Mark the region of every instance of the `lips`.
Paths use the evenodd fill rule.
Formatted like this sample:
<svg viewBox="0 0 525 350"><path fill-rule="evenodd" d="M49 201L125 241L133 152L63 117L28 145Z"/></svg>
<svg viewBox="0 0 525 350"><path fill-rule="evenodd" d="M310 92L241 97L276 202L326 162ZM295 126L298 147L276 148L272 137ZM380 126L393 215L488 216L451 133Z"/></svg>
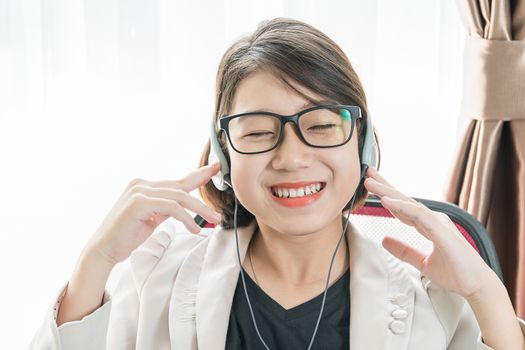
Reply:
<svg viewBox="0 0 525 350"><path fill-rule="evenodd" d="M314 181L306 181L308 182L282 183L276 184L268 188L268 192L274 201L286 207L300 207L308 205L314 202L320 198L326 185L326 182Z"/></svg>

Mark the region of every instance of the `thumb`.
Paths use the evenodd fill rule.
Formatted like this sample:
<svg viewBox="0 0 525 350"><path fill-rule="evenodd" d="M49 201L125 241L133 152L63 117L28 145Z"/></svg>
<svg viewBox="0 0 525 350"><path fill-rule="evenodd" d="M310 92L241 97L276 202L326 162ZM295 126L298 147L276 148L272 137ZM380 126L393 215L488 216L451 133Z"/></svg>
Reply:
<svg viewBox="0 0 525 350"><path fill-rule="evenodd" d="M382 246L393 255L397 258L403 261L408 263L413 266L420 271L422 270L422 266L426 255L414 248L404 242L390 236L386 236L382 242Z"/></svg>

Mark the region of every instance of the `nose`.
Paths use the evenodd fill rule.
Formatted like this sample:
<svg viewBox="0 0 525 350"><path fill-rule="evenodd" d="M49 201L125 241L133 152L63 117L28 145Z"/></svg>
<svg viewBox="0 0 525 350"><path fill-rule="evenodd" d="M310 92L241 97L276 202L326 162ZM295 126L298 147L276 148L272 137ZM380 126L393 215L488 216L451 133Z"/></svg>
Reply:
<svg viewBox="0 0 525 350"><path fill-rule="evenodd" d="M312 152L313 148L305 144L301 139L298 131L292 123L287 123L284 127L281 143L274 151L274 156L272 160L272 166L277 170L288 170L290 171L297 170L308 167L312 164Z"/></svg>

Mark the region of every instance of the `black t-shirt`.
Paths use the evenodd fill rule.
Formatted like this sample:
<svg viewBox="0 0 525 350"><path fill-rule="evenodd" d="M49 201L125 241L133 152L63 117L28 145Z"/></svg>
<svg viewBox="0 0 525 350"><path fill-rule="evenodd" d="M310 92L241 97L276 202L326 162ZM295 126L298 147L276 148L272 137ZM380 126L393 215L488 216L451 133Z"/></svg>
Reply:
<svg viewBox="0 0 525 350"><path fill-rule="evenodd" d="M310 342L319 313L323 297L323 293L308 301L290 309L286 310L269 296L244 272L248 294L250 298L258 328L263 339L271 350L306 350ZM350 309L349 286L349 269L348 271L329 287L322 316L312 349L349 349L349 321ZM235 292L230 315L226 344L226 350L265 350L255 330L243 287L241 276L239 276Z"/></svg>

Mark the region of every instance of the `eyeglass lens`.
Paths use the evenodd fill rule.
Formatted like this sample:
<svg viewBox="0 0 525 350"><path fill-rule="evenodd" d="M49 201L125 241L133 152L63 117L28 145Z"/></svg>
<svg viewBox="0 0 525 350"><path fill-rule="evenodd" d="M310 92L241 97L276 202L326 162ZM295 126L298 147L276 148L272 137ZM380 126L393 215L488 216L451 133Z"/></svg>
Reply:
<svg viewBox="0 0 525 350"><path fill-rule="evenodd" d="M345 143L349 138L352 131L352 120L350 110L339 108L322 108L315 109L304 114L299 118L299 127L300 131L307 143L313 146L336 146ZM229 124L230 141L237 150L241 152L262 152L270 149L275 146L279 139L281 127L281 121L279 117L261 114L251 114L232 119Z"/></svg>

